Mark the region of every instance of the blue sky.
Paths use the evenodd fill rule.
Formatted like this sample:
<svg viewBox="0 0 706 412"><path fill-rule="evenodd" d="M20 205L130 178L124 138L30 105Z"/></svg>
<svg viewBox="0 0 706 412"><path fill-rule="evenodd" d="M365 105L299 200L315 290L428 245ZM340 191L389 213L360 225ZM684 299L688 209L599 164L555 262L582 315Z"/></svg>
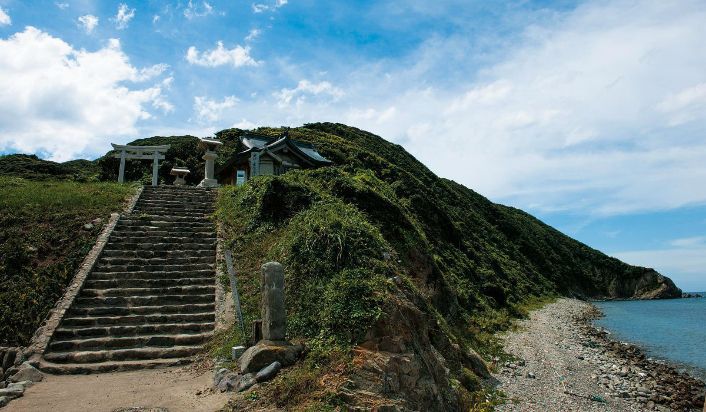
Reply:
<svg viewBox="0 0 706 412"><path fill-rule="evenodd" d="M0 153L27 152L60 161L79 157L94 158L108 150L110 142L121 143L149 135L190 134L205 136L226 127L297 126L310 121L337 121L369 130L402 145L439 175L459 181L493 200L522 208L587 244L632 263L657 268L687 290L706 290L706 111L706 4L702 1L513 1L503 2L440 0L315 2L306 0L228 1L0 1Z"/></svg>

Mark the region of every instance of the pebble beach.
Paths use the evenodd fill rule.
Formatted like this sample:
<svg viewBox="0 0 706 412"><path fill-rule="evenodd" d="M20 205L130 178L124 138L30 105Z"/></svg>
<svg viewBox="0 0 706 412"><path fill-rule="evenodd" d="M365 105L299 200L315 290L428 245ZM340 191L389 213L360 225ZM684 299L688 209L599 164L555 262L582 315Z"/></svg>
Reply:
<svg viewBox="0 0 706 412"><path fill-rule="evenodd" d="M601 315L596 307L584 301L564 298L531 313L528 319L518 321L517 327L503 335L504 349L513 358L497 365L495 377L498 381L497 388L509 398L505 404L496 408L500 411L704 411L704 383L662 362L648 358L635 346L628 343L613 341L609 333L592 325L592 320Z"/></svg>

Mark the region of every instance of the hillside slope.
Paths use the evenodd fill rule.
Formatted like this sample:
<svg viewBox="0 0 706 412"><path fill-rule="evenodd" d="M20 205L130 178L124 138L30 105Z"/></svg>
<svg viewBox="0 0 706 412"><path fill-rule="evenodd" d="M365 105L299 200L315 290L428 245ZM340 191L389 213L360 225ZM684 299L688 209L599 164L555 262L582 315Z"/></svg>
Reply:
<svg viewBox="0 0 706 412"><path fill-rule="evenodd" d="M290 377L283 377L259 403L245 400L232 406L234 410L271 406L305 409L312 396L326 405L342 404L364 406L392 403L405 408L427 410L460 410L475 402L483 390L479 379L487 378L487 368L476 352L489 356L495 349L488 334L508 326L510 318L523 315L523 305L548 296L563 295L589 298L677 298L681 293L670 280L649 269L630 266L573 240L522 211L493 203L468 188L435 175L400 147L367 132L338 124L320 123L289 130L290 137L312 143L337 166L254 179L243 186L222 188L217 215L233 252L242 284L241 296L248 322L258 316L259 290L258 266L268 260L278 260L286 265L289 333L292 339L302 339L327 361L304 365ZM235 129L219 132L219 137L234 140L241 131ZM280 135L282 129L261 128L258 133ZM324 382L345 382L327 386Z"/></svg>
<svg viewBox="0 0 706 412"><path fill-rule="evenodd" d="M98 235L112 212L122 211L125 202L135 191L135 186L101 182L83 183L68 181L35 181L0 175L0 346L27 345L34 332L63 293L64 289L73 277L78 267L95 242Z"/></svg>

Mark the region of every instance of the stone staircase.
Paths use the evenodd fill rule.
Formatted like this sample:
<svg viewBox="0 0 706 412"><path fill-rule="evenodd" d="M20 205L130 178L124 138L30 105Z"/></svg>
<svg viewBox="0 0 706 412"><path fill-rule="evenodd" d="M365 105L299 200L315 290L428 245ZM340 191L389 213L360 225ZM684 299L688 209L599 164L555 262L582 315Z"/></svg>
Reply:
<svg viewBox="0 0 706 412"><path fill-rule="evenodd" d="M208 216L213 212L215 192L207 189L175 186L145 187L132 213L121 217L81 290L55 331L39 366L42 370L52 373L87 373L169 366L187 363L190 356L200 351L213 332L215 319L215 281L216 237L214 226Z"/></svg>

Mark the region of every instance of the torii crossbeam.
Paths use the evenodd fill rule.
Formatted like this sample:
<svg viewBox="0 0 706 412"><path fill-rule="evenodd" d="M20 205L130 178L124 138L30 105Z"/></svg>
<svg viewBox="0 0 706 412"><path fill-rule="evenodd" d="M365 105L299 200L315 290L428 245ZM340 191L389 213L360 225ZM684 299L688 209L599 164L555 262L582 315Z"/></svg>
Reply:
<svg viewBox="0 0 706 412"><path fill-rule="evenodd" d="M157 186L158 182L158 161L166 159L164 154L170 147L170 145L152 146L141 146L119 145L111 143L112 147L120 153L114 155L114 157L120 159L118 182L123 184L124 180L125 164L126 159L154 160L153 161L152 186Z"/></svg>

